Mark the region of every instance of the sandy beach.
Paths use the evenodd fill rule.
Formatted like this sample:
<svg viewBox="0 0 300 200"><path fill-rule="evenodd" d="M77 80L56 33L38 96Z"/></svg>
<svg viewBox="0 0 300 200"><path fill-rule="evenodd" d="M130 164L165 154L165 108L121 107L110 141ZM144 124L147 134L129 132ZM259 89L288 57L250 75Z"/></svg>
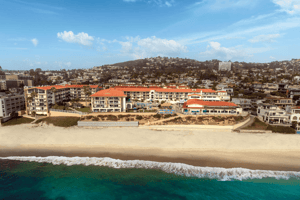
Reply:
<svg viewBox="0 0 300 200"><path fill-rule="evenodd" d="M34 127L28 124L6 127L0 127L0 157L13 156L67 156L71 157L75 156L88 157L108 157L125 160L143 160L184 163L196 166L221 167L229 168L238 167L253 169L293 171L300 171L300 135L235 133L229 130L199 129L194 128L190 129L184 128L172 131L167 130L155 131L144 127L134 128L82 128L76 127L64 128L49 126L42 126Z"/></svg>

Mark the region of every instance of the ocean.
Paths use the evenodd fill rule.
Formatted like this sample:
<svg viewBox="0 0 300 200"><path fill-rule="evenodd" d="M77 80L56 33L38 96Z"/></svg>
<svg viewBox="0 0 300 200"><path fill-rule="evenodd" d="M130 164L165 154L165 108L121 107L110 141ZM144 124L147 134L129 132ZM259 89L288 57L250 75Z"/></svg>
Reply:
<svg viewBox="0 0 300 200"><path fill-rule="evenodd" d="M0 199L9 200L27 199L60 200L109 199L170 199L174 200L179 199L232 199L236 200L241 199L245 200L250 199L269 199L273 200L277 199L300 200L300 172L265 171L263 170L251 170L239 168L230 169L206 167L196 167L184 164L176 163L169 163L145 161L125 161L109 158L105 158L57 157L53 156L51 157L9 157L0 159Z"/></svg>

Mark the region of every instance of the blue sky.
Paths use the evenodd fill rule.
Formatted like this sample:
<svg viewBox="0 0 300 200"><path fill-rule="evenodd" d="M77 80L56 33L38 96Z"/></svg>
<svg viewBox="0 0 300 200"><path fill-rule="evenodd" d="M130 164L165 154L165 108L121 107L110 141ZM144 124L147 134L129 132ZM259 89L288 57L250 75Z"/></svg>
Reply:
<svg viewBox="0 0 300 200"><path fill-rule="evenodd" d="M87 0L83 1L71 0L0 0L0 66L5 69L20 69L18 70L41 68L45 70L50 69L61 69L86 68L141 58L161 56L189 58L201 61L213 59L252 62L270 62L276 60L289 60L293 58L300 58L300 0L161 0Z"/></svg>

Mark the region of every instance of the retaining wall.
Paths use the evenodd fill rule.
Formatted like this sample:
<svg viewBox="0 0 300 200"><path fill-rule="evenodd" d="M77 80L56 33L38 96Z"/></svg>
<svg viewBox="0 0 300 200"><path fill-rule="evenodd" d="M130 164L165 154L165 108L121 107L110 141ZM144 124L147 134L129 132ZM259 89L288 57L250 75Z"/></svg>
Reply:
<svg viewBox="0 0 300 200"><path fill-rule="evenodd" d="M154 128L165 129L163 128L169 129L176 128L174 129L179 128L186 128L187 130L190 129L213 129L217 130L215 129L222 130L232 130L233 128L234 127L230 125L228 126L212 125L150 125L148 126L143 126L143 128Z"/></svg>
<svg viewBox="0 0 300 200"><path fill-rule="evenodd" d="M139 126L139 122L138 121L130 122L91 122L79 121L77 122L78 126L97 127L137 127Z"/></svg>
<svg viewBox="0 0 300 200"><path fill-rule="evenodd" d="M272 133L272 131L270 130L248 130L242 129L244 130L239 130L240 133Z"/></svg>

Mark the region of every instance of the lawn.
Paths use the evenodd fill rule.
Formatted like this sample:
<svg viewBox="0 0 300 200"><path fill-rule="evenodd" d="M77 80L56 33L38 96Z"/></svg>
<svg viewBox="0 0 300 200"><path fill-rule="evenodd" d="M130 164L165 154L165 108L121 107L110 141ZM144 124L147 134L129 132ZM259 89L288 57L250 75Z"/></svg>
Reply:
<svg viewBox="0 0 300 200"><path fill-rule="evenodd" d="M51 107L52 109L65 110L71 110L71 109L62 105L55 105Z"/></svg>
<svg viewBox="0 0 300 200"><path fill-rule="evenodd" d="M247 127L246 127L242 129L253 130L266 130L266 129L268 125L265 123L261 121L257 118L255 118L254 123Z"/></svg>
<svg viewBox="0 0 300 200"><path fill-rule="evenodd" d="M280 133L291 134L295 134L295 129L291 128L292 127L280 126L275 126L269 125L261 121L257 118L255 118L254 123L251 125L247 127L246 127L242 129L253 130L270 130L275 133Z"/></svg>
<svg viewBox="0 0 300 200"><path fill-rule="evenodd" d="M37 120L35 123L46 122L48 124L53 124L55 126L63 127L67 127L76 126L78 121L80 120L80 117L47 117L49 118L45 118Z"/></svg>
<svg viewBox="0 0 300 200"><path fill-rule="evenodd" d="M2 126L19 125L17 124L32 123L30 122L34 121L34 119L22 117L18 117L13 119L12 119L6 122L2 123Z"/></svg>
<svg viewBox="0 0 300 200"><path fill-rule="evenodd" d="M91 112L90 108L89 107L85 107L83 108L79 108L75 109L78 111L85 112Z"/></svg>

